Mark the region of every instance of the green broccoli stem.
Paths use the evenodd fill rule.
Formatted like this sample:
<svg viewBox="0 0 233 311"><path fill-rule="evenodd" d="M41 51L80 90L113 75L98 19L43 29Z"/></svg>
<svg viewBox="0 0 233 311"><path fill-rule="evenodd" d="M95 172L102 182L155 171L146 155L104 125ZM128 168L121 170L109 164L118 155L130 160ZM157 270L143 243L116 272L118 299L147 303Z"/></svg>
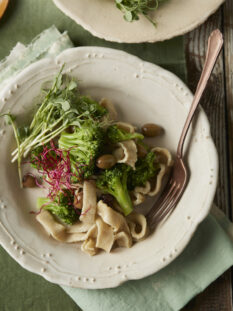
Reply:
<svg viewBox="0 0 233 311"><path fill-rule="evenodd" d="M132 201L129 195L128 191L125 191L120 183L116 188L114 193L111 194L115 197L119 204L125 216L129 215L133 210L133 206Z"/></svg>
<svg viewBox="0 0 233 311"><path fill-rule="evenodd" d="M99 189L106 193L110 193L111 195L115 197L115 198L119 204L125 216L129 215L133 210L133 206L132 201L128 192L127 185L128 174L131 169L128 165L124 164L117 164L115 168L107 170L103 170L101 174L97 179L96 184Z"/></svg>
<svg viewBox="0 0 233 311"><path fill-rule="evenodd" d="M117 127L117 125L113 125L108 127L107 132L108 139L113 143L117 143L121 141L129 140L134 139L140 140L144 139L144 136L141 134L136 132L132 133L130 133L124 130Z"/></svg>

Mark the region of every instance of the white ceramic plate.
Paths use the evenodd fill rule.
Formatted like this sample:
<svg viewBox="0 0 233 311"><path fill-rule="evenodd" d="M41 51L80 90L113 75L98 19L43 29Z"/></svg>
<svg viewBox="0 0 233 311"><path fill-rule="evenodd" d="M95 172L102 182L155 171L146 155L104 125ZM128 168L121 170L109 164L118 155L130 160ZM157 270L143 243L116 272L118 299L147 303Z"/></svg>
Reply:
<svg viewBox="0 0 233 311"><path fill-rule="evenodd" d="M34 215L29 214L29 210L35 210L35 202L40 190L34 189L20 189L16 166L10 163L10 153L13 148L14 141L11 127L2 125L4 121L0 120L1 133L0 174L1 178L0 195L0 241L2 245L14 259L27 269L41 275L49 281L61 284L84 288L103 288L114 287L130 279L138 279L149 275L159 270L168 264L182 252L199 224L209 212L216 188L218 166L216 150L210 136L209 123L204 113L201 109L195 123L195 127L191 129L187 158L187 162L190 168L191 177L186 190L178 206L170 218L145 240L136 244L130 249L116 249L110 254L102 252L98 256L91 257L81 252L80 246L59 243L47 236L43 229L36 221ZM18 120L22 119L32 106L33 100L40 92L41 84L53 78L57 73L62 64L66 63L65 71L80 80L80 86L82 93L89 94L98 99L104 96L112 100L120 114L120 119L127 120L137 125L141 125L146 122L154 122L162 125L166 129L166 134L155 140L156 146L164 146L175 152L176 147L183 124L192 100L192 95L185 85L175 76L159 67L142 61L135 57L123 52L110 49L90 47L68 49L53 60L46 59L33 64L16 77L3 91L0 95L0 101L4 103L2 111L10 110L14 114L18 116Z"/></svg>
<svg viewBox="0 0 233 311"><path fill-rule="evenodd" d="M57 7L79 24L94 35L109 41L124 42L129 43L150 42L163 41L190 31L205 21L225 0L169 0L160 6L158 10L152 13L151 17L158 23L156 29L145 17L141 16L139 21L129 23L124 20L122 12L116 8L114 0L53 0Z"/></svg>

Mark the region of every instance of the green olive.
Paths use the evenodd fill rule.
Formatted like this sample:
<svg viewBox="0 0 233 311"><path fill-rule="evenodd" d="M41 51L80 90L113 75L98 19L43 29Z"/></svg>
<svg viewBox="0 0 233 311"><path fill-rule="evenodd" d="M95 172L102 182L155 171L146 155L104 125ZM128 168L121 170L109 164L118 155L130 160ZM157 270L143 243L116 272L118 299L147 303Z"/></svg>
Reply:
<svg viewBox="0 0 233 311"><path fill-rule="evenodd" d="M114 156L111 154L106 154L101 156L97 159L96 163L97 167L103 169L108 169L115 165L116 164L116 160Z"/></svg>
<svg viewBox="0 0 233 311"><path fill-rule="evenodd" d="M103 194L100 196L100 200L101 200L106 204L111 207L113 207L114 199L114 197L112 195L108 194Z"/></svg>
<svg viewBox="0 0 233 311"><path fill-rule="evenodd" d="M144 158L146 156L147 152L146 150L142 145L138 144L137 145L137 154L139 158Z"/></svg>
<svg viewBox="0 0 233 311"><path fill-rule="evenodd" d="M161 127L158 125L151 123L147 123L149 124L144 124L142 127L142 134L147 137L154 137L160 135L162 132L162 127Z"/></svg>

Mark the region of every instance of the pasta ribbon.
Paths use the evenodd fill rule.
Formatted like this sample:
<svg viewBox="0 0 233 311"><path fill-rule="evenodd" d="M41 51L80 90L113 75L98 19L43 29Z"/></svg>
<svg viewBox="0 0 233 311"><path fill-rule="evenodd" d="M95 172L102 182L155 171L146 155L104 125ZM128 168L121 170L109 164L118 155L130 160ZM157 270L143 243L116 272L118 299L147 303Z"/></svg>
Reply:
<svg viewBox="0 0 233 311"><path fill-rule="evenodd" d="M122 129L127 132L132 133L136 132L135 131L135 127L131 124L126 122L117 122L114 124L116 124L118 128Z"/></svg>
<svg viewBox="0 0 233 311"><path fill-rule="evenodd" d="M116 110L114 106L111 101L105 98L104 98L100 100L99 104L103 107L107 109L108 113L107 118L109 119L107 120L113 121L117 120L118 115Z"/></svg>
<svg viewBox="0 0 233 311"><path fill-rule="evenodd" d="M142 214L133 214L125 217L100 200L97 204L96 211L95 220L93 224L82 222L78 222L71 226L67 227L62 224L60 224L51 213L43 209L41 212L36 218L48 233L50 235L55 239L61 242L70 243L82 242L81 249L84 252L92 256L97 254L101 249L109 253L111 251L115 244L120 247L130 248L133 244L133 240L136 241L142 240L148 233L148 229L146 219Z"/></svg>
<svg viewBox="0 0 233 311"><path fill-rule="evenodd" d="M173 162L171 154L167 149L158 147L155 147L150 150L156 154L160 168L159 172L158 173L152 181L147 181L145 185L146 186L139 187L135 187L135 188L131 193L133 203L135 206L140 204L145 201L145 196L147 195L152 196L156 196L160 191L162 187L163 181L165 176L173 165Z"/></svg>
<svg viewBox="0 0 233 311"><path fill-rule="evenodd" d="M135 164L137 160L137 148L135 142L132 140L129 140L125 141L117 143L118 148L114 150L113 154L117 160L117 163L123 163L127 164L133 168L134 170L135 168Z"/></svg>
<svg viewBox="0 0 233 311"><path fill-rule="evenodd" d="M94 181L84 181L83 192L83 203L82 212L79 220L85 223L94 223L95 219L96 210L97 198L96 190L96 186Z"/></svg>
<svg viewBox="0 0 233 311"><path fill-rule="evenodd" d="M148 228L146 219L144 215L135 213L127 216L127 222L129 226L131 234L132 237L134 241L138 241L143 239L147 236L149 231Z"/></svg>

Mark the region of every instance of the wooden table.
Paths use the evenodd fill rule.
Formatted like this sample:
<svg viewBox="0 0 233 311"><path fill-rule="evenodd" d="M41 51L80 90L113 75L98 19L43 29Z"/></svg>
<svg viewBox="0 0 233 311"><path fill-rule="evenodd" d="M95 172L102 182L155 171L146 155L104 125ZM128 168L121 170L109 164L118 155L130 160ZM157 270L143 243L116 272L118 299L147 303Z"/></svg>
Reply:
<svg viewBox="0 0 233 311"><path fill-rule="evenodd" d="M202 69L205 57L207 39L212 30L218 28L224 33L224 49L220 56L202 101L202 105L208 116L211 126L211 132L219 154L219 181L215 199L215 203L232 219L233 213L233 189L231 192L231 187L233 184L233 0L226 0L225 4L212 16L208 20L207 22L195 30L185 36L186 40L186 55L188 74L188 84L191 90L194 92ZM185 307L182 311L233 311L233 306L232 297L233 279L232 270L229 270L207 288L204 292L200 294Z"/></svg>

